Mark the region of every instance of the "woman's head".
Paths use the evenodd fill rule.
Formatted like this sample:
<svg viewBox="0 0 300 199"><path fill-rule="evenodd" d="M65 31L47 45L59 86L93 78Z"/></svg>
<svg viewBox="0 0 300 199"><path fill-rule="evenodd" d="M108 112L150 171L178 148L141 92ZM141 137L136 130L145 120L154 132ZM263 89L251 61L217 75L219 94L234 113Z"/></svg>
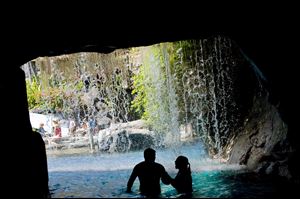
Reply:
<svg viewBox="0 0 300 199"><path fill-rule="evenodd" d="M190 169L190 165L187 157L183 156L178 156L176 160L175 161L175 168L181 170L186 170Z"/></svg>

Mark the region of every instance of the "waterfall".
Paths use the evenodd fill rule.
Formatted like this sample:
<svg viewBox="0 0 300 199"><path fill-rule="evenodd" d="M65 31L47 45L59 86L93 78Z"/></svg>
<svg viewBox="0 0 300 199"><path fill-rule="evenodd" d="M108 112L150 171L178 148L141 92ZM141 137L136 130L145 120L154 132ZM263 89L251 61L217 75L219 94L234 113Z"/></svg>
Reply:
<svg viewBox="0 0 300 199"><path fill-rule="evenodd" d="M236 74L239 69L240 62L235 54L230 40L222 37L217 37L196 41L181 41L176 44L166 43L143 48L144 56L143 62L145 69L144 71L146 79L145 84L148 88L147 93L148 104L146 105L146 109L149 113L149 118L152 122L153 127L159 132L163 132L168 141L176 144L180 138L180 128L182 125L185 132L191 124L191 134L201 137L211 151L213 155L219 154L238 126L239 115L235 95Z"/></svg>
<svg viewBox="0 0 300 199"><path fill-rule="evenodd" d="M180 140L179 113L177 102L177 98L175 86L175 81L173 75L171 71L170 57L167 44L163 44L145 48L143 49L144 56L143 61L145 69L144 71L146 79L145 83L147 86L147 105L146 110L150 113L149 118L152 126L158 134L160 145L169 147L171 146L175 148Z"/></svg>
<svg viewBox="0 0 300 199"><path fill-rule="evenodd" d="M145 119L150 130L155 132L157 146L177 148L181 141L197 138L201 138L212 155L221 155L223 149L234 135L242 120L238 99L239 85L237 78L245 62L246 58L237 54L236 46L230 39L220 36L198 40L188 40L162 43L149 46L117 50L109 54L91 53L81 53L34 60L34 66L39 67L36 73L40 75L39 81L45 90L32 96L41 96L34 102L46 111L60 110L65 118L74 120L79 127L85 121L95 120L97 124L97 133L112 126L140 119ZM33 76L32 70L28 70L29 63L25 72L29 78ZM130 135L125 132L126 136Z"/></svg>
<svg viewBox="0 0 300 199"><path fill-rule="evenodd" d="M195 43L196 49L194 56L194 65L196 74L190 77L193 81L197 80L199 89L189 94L192 97L196 97L193 101L200 102L196 110L193 111L196 125L200 127L201 131L199 132L204 139L204 141L212 150L214 154L220 153L227 140L230 136L229 134L236 130L238 113L236 102L234 98L235 92L234 94L235 73L238 62L232 50L231 42L229 39L220 37L209 39L205 39ZM192 89L187 88L188 90L193 91Z"/></svg>
<svg viewBox="0 0 300 199"><path fill-rule="evenodd" d="M174 85L174 81L170 66L170 60L166 45L162 45L163 62L165 66L166 81L167 97L169 117L168 116L169 120L168 122L170 127L166 136L166 140L169 142L167 143L170 147L173 144L173 147L176 148L176 145L174 147L174 145L179 143L180 139L179 118L179 111L177 105L177 98L176 91Z"/></svg>

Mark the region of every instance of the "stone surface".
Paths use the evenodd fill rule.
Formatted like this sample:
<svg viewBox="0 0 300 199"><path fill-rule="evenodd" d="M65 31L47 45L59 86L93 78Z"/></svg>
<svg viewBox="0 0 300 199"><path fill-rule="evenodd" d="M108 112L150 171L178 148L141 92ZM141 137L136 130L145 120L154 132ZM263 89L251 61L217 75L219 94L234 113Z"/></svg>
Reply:
<svg viewBox="0 0 300 199"><path fill-rule="evenodd" d="M287 134L288 128L281 118L276 107L269 103L267 97L254 98L254 104L248 116L248 119L241 131L235 139L228 162L231 163L237 163L245 165L250 169L262 173L279 175L287 177L291 177L287 168L287 163L286 159L291 150L287 142Z"/></svg>
<svg viewBox="0 0 300 199"><path fill-rule="evenodd" d="M155 139L153 131L148 130L145 124L141 119L136 121L129 122L127 123L123 123L111 125L111 127L103 130L100 130L98 136L98 146L100 151L111 152L125 152L131 150L142 150L155 144Z"/></svg>

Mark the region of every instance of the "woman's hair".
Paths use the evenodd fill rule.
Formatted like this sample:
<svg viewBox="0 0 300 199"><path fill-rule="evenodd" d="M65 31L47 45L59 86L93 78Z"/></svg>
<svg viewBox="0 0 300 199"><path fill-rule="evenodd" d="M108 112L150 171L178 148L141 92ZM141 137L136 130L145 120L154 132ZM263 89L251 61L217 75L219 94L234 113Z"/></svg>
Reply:
<svg viewBox="0 0 300 199"><path fill-rule="evenodd" d="M180 169L181 170L185 170L189 172L187 173L191 173L190 164L187 157L183 156L178 156L176 160L175 159L176 168Z"/></svg>

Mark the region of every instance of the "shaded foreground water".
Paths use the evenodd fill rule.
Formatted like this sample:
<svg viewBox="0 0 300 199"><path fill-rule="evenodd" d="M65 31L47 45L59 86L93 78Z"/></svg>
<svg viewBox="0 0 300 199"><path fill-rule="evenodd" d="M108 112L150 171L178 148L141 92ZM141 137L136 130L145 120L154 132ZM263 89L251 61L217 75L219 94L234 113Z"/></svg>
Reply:
<svg viewBox="0 0 300 199"><path fill-rule="evenodd" d="M118 197L131 198L139 198L138 190L139 182L137 178L132 188L133 194L125 193L127 181L134 165L143 160L143 151L137 151L120 154L91 154L87 153L83 154L48 154L49 186L53 197L58 198L69 198L75 197L84 198L88 197L93 198L114 198ZM156 161L164 165L169 174L174 178L177 171L174 167L174 161L178 155L184 155L188 157L191 164L194 192L192 197L199 198L221 197L240 198L252 198L275 197L278 192L278 184L275 184L273 180L260 178L253 174L249 173L243 168L238 165L229 165L221 163L218 161L209 159L203 149L202 143L192 143L171 149L157 149L157 154ZM179 197L172 186L162 184L162 197L172 198Z"/></svg>

